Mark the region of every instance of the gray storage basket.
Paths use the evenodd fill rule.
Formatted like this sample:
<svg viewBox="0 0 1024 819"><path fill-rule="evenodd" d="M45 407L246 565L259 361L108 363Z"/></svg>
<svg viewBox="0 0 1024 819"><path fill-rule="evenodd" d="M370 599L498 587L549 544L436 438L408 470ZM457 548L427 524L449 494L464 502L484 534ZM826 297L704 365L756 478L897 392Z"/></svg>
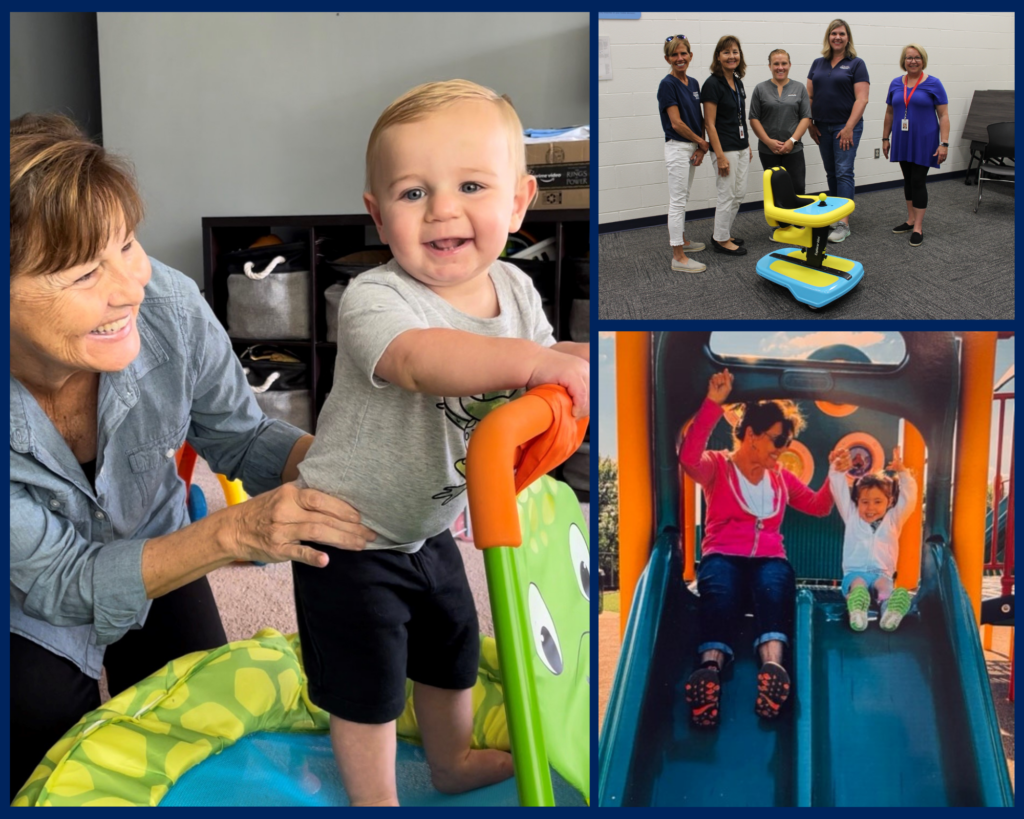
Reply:
<svg viewBox="0 0 1024 819"><path fill-rule="evenodd" d="M227 324L229 336L237 338L306 339L311 338L309 313L310 295L310 271L279 272L273 269L275 265L272 261L263 271L250 271L250 264L244 274L230 274L227 278L228 301L227 306Z"/></svg>
<svg viewBox="0 0 1024 819"><path fill-rule="evenodd" d="M337 342L338 332L338 317L340 302L345 291L347 285L343 283L337 283L332 285L325 290L326 314L326 324L327 328L326 339L329 342Z"/></svg>

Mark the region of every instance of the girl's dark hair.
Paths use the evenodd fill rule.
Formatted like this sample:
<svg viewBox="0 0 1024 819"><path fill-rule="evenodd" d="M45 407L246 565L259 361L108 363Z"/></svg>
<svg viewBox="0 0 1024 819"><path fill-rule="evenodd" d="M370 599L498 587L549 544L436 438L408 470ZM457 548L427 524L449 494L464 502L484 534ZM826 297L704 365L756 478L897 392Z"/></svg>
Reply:
<svg viewBox="0 0 1024 819"><path fill-rule="evenodd" d="M878 488L888 498L890 507L894 506L899 494L899 484L898 479L879 472L865 475L855 480L851 488L851 497L854 503L858 502L861 491L871 488Z"/></svg>
<svg viewBox="0 0 1024 819"><path fill-rule="evenodd" d="M741 418L734 431L734 440L737 445L742 441L748 428L756 435L763 434L777 423L782 423L783 434L795 438L805 428L806 423L798 407L794 402L786 400L768 400L764 401L752 401L732 406L732 411Z"/></svg>

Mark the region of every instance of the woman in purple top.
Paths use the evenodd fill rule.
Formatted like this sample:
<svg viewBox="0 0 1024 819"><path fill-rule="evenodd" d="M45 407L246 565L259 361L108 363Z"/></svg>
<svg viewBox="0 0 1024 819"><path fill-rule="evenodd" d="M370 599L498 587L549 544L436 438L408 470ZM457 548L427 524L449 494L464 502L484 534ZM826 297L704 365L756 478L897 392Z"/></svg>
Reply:
<svg viewBox="0 0 1024 819"><path fill-rule="evenodd" d="M700 87L696 78L687 76L687 68L693 56L689 42L684 35L667 36L664 46L664 57L672 71L661 80L657 94L662 127L665 135L665 152L670 198L668 217L669 235L673 253L672 270L686 272L702 272L707 268L704 264L688 258L687 253L705 250L705 243L685 241L685 210L696 167L700 165L710 146L704 138L705 131L700 102Z"/></svg>
<svg viewBox="0 0 1024 819"><path fill-rule="evenodd" d="M895 78L888 89L882 141L884 154L891 162L899 162L904 178L904 189L908 215L906 221L892 229L895 234L911 232L910 246L917 247L923 243L922 225L927 203L926 177L929 167L939 168L947 157L949 132L948 101L944 88L938 79L924 73L928 58L924 48L916 44L904 46L900 60L900 67L907 72L905 76Z"/></svg>
<svg viewBox="0 0 1024 819"><path fill-rule="evenodd" d="M863 129L862 118L869 99L869 78L865 62L857 56L851 30L845 21L837 19L829 23L823 43L822 56L813 62L807 77L807 90L811 100L812 124L808 132L818 145L826 173L829 195L854 199L854 161ZM843 242L850 234L848 215L834 225L827 239L832 242Z"/></svg>

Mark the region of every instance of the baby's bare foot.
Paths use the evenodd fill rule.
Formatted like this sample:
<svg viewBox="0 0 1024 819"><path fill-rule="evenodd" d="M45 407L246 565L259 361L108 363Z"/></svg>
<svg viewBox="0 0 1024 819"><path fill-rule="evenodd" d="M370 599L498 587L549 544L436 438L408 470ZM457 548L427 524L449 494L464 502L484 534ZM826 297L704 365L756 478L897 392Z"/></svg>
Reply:
<svg viewBox="0 0 1024 819"><path fill-rule="evenodd" d="M460 793L500 782L512 777L514 772L511 753L497 750L470 750L460 762L449 767L431 766L431 777L434 787L444 793Z"/></svg>

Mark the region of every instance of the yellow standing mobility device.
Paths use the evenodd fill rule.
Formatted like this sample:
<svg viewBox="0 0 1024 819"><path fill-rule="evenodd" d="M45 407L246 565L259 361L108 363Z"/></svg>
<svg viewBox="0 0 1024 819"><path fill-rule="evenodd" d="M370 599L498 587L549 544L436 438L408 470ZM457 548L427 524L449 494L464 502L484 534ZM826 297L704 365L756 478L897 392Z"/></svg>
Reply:
<svg viewBox="0 0 1024 819"><path fill-rule="evenodd" d="M820 308L851 291L864 277L864 267L858 262L825 253L830 226L854 210L856 204L849 199L828 196L824 193L813 196L800 196L795 193L791 177L785 169L777 167L765 170L763 177L765 217L769 225L776 228L773 239L784 244L793 244L801 247L786 247L762 257L755 266L757 274L788 289L795 298L813 309Z"/></svg>

